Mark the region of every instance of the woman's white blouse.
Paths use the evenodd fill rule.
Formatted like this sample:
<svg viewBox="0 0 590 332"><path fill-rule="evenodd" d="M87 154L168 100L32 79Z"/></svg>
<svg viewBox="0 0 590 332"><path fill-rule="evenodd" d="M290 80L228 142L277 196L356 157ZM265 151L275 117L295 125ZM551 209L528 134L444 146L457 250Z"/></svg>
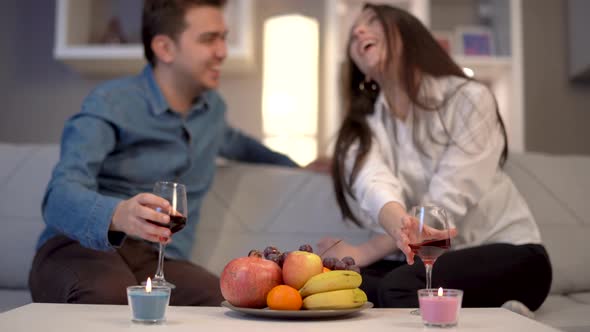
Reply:
<svg viewBox="0 0 590 332"><path fill-rule="evenodd" d="M371 149L353 185L353 192L360 208L360 217L369 227L378 232L383 232L378 222L378 216L381 209L387 202L398 202L409 210L412 206L422 204L434 204L445 208L459 233L453 240L453 248L457 249L495 242L518 244L541 243L539 230L525 201L508 176L503 172L498 163L503 149L504 139L496 113L496 104L489 90L479 83L456 77L424 78L419 95L426 102L437 106L450 96L446 104L438 111L426 111L414 106L404 122L392 115L383 95L378 96L373 113L367 118L373 137ZM346 167L350 174L356 150L354 145L348 152Z"/></svg>

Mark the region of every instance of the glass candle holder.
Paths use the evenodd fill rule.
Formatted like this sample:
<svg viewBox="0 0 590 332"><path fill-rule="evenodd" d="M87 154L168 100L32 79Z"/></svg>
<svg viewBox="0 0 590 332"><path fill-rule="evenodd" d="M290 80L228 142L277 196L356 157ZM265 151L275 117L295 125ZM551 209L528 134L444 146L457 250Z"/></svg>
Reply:
<svg viewBox="0 0 590 332"><path fill-rule="evenodd" d="M434 327L452 327L457 325L462 302L463 291L455 289L422 289L418 290L420 313L425 326Z"/></svg>
<svg viewBox="0 0 590 332"><path fill-rule="evenodd" d="M162 286L153 287L151 291L147 291L145 286L129 286L127 289L127 293L128 303L131 309L133 322L147 324L157 324L165 321L165 313L168 306L171 292L171 288Z"/></svg>

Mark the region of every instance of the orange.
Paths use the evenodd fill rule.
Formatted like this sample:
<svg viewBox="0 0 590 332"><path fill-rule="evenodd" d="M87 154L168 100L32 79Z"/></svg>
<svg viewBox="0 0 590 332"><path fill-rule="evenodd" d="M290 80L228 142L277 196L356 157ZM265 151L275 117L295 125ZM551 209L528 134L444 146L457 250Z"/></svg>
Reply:
<svg viewBox="0 0 590 332"><path fill-rule="evenodd" d="M302 306L302 298L298 290L290 286L286 285L278 285L271 289L267 296L267 305L270 309L277 310L299 310Z"/></svg>
<svg viewBox="0 0 590 332"><path fill-rule="evenodd" d="M331 271L331 270L324 266L323 268L323 272L327 272Z"/></svg>

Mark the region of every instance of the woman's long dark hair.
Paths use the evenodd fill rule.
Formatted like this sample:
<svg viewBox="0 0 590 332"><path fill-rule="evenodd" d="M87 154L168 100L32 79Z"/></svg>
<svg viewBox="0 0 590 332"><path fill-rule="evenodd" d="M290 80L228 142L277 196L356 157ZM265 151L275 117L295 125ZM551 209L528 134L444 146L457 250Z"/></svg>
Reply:
<svg viewBox="0 0 590 332"><path fill-rule="evenodd" d="M412 103L430 111L438 111L450 97L447 96L441 105L432 105L419 98L419 75L423 74L436 78L446 76L457 76L470 80L435 39L425 26L416 17L401 9L386 5L365 4L363 10L372 10L383 27L387 50L385 62L385 72L391 72L392 62L392 55L399 37L403 46L401 54L400 64L394 64L393 68L401 66L399 77L403 88ZM358 174L371 147L372 135L366 119L369 114L373 113L375 102L379 93L379 88L375 84L376 89L367 88L359 89L366 77L354 63L350 56L350 39L347 49L347 65L344 73L343 88L344 104L347 112L340 128L335 146L332 168L333 184L338 204L344 216L359 226L363 225L352 211L347 201L346 196L354 197L352 186ZM345 161L348 151L355 142L359 146L350 176L346 179ZM498 165L503 166L507 156L507 137L505 127L496 105L496 111L506 142Z"/></svg>

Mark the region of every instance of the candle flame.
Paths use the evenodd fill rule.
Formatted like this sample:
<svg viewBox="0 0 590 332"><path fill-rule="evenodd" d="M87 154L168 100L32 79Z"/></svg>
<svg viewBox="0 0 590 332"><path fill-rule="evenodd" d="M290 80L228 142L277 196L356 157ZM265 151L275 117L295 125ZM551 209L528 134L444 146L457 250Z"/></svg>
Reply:
<svg viewBox="0 0 590 332"><path fill-rule="evenodd" d="M443 296L443 289L441 286L438 290L438 296Z"/></svg>
<svg viewBox="0 0 590 332"><path fill-rule="evenodd" d="M150 293L152 291L152 287L151 278L148 277L146 284L146 287L145 288L146 292Z"/></svg>

